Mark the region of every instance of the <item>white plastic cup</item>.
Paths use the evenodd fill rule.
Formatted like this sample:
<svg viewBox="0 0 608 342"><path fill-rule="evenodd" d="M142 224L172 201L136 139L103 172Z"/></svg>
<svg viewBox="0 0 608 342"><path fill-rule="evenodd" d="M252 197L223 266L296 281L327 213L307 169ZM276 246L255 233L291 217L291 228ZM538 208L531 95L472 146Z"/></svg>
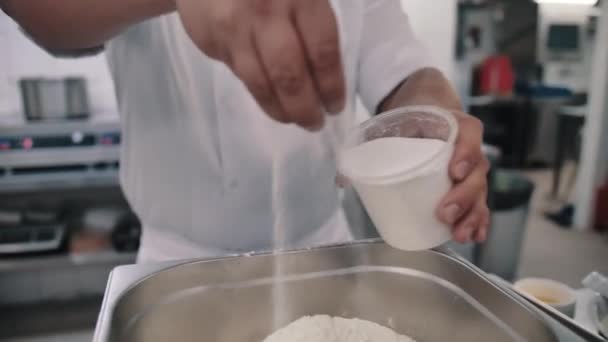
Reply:
<svg viewBox="0 0 608 342"><path fill-rule="evenodd" d="M540 302L553 308L569 317L574 317L576 302L576 294L574 290L568 286L559 282L553 280L540 278L527 278L519 281L514 284L514 288L521 293L530 297Z"/></svg>
<svg viewBox="0 0 608 342"><path fill-rule="evenodd" d="M421 250L433 248L443 244L451 239L451 229L437 218L436 213L442 199L451 188L453 184L449 176L448 167L454 150L454 146L458 132L458 124L453 114L446 110L432 106L413 106L400 108L379 115L363 123L348 134L339 157L339 170L354 186L379 233L388 244L401 250ZM401 170L395 170L390 174L379 177L365 177L349 167L342 158L348 150L367 142L385 137L398 137L441 140L446 142L445 146L416 166Z"/></svg>

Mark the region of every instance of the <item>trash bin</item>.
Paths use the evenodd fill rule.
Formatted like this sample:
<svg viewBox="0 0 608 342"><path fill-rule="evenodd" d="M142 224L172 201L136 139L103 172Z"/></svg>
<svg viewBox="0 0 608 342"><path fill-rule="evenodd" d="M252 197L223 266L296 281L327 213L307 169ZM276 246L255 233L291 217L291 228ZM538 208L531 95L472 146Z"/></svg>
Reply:
<svg viewBox="0 0 608 342"><path fill-rule="evenodd" d="M480 268L489 273L495 274L507 280L513 280L516 276L524 234L526 226L530 202L534 189L534 184L519 172L512 171L498 170L493 176L491 187L492 196L490 204L492 212L491 218L492 222L488 240L479 248L478 261Z"/></svg>

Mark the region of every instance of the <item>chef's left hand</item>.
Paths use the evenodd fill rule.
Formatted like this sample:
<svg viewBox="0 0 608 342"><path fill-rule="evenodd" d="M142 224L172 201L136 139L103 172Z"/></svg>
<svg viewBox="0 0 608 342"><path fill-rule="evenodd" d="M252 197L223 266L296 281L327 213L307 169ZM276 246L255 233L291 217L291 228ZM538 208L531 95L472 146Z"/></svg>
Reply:
<svg viewBox="0 0 608 342"><path fill-rule="evenodd" d="M456 142L455 151L449 167L450 176L455 185L442 201L438 209L438 216L445 223L453 227L453 235L455 240L462 243L473 241L480 242L484 241L487 237L490 221L490 214L487 204L487 176L490 166L481 149L483 132L483 126L479 120L467 114L460 112L454 113L459 123L459 135Z"/></svg>

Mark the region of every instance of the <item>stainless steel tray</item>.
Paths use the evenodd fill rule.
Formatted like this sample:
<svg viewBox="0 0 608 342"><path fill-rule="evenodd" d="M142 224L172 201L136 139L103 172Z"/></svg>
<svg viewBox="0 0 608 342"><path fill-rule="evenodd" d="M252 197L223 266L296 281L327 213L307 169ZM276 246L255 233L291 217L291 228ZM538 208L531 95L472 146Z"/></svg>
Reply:
<svg viewBox="0 0 608 342"><path fill-rule="evenodd" d="M381 243L364 243L271 255L262 255L191 262L172 267L152 274L137 282L122 293L107 293L116 300L105 302L94 341L132 342L143 341L210 341L221 342L260 341L278 326L283 325L304 315L324 314L367 319L392 328L421 342L434 341L531 341L558 341L544 321L477 271L455 258L436 251L406 252L395 250ZM279 278L272 278L277 264L284 274Z"/></svg>

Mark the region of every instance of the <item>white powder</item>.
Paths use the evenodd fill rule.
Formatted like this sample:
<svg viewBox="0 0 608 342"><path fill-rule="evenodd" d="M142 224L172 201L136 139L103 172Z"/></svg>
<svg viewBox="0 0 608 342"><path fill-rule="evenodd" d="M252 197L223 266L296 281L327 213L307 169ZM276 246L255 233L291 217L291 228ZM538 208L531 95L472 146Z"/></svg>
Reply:
<svg viewBox="0 0 608 342"><path fill-rule="evenodd" d="M264 342L415 342L414 340L406 336L398 334L392 330L372 322L358 319L348 319L337 317L333 317L322 315L304 317L275 332L275 333L265 339Z"/></svg>
<svg viewBox="0 0 608 342"><path fill-rule="evenodd" d="M401 172L405 172L417 167L438 153L446 144L444 141L432 139L407 138L399 137L388 137L370 141L346 151L342 158L342 168L350 171L353 175L367 178L374 177L381 177L393 175Z"/></svg>

